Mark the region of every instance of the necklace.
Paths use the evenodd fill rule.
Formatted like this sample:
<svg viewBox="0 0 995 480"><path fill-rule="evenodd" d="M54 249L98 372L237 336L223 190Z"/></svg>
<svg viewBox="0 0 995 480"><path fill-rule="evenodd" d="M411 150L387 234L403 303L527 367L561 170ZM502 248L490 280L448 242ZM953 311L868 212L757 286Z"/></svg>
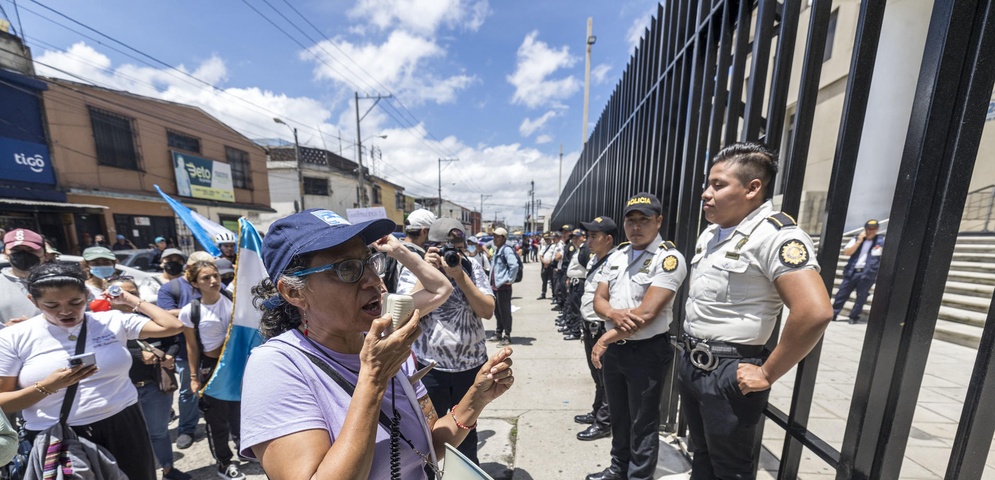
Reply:
<svg viewBox="0 0 995 480"><path fill-rule="evenodd" d="M74 330L69 332L68 338L70 341L74 341L78 339L77 335L82 327L83 323L84 322L80 322L80 323Z"/></svg>

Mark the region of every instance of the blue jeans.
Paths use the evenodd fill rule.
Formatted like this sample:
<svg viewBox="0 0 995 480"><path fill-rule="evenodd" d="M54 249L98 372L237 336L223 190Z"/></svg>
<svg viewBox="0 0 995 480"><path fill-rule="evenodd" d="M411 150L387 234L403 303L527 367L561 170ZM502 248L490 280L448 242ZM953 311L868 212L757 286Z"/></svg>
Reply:
<svg viewBox="0 0 995 480"><path fill-rule="evenodd" d="M139 400L148 429L154 455L161 468L171 468L173 463L172 443L169 434L168 427L173 397L171 393L165 394L160 391L158 385L154 383L150 383L138 388Z"/></svg>
<svg viewBox="0 0 995 480"><path fill-rule="evenodd" d="M179 377L179 417L178 434L185 434L193 436L200 417L198 402L195 392L191 391L190 386L191 374L187 358L175 358L176 371Z"/></svg>

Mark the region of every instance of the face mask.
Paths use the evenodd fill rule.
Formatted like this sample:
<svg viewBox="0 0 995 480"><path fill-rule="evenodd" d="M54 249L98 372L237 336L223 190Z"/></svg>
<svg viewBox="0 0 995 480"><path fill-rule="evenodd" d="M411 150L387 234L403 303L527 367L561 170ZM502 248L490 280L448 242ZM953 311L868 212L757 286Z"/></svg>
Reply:
<svg viewBox="0 0 995 480"><path fill-rule="evenodd" d="M476 246L474 245L468 245L467 247L467 251L472 255L476 253Z"/></svg>
<svg viewBox="0 0 995 480"><path fill-rule="evenodd" d="M17 269L23 271L27 271L41 262L40 258L32 253L25 251L16 251L9 254L9 259L12 266Z"/></svg>
<svg viewBox="0 0 995 480"><path fill-rule="evenodd" d="M116 269L112 266L93 266L89 268L91 274L100 278L105 279L109 278L114 275Z"/></svg>
<svg viewBox="0 0 995 480"><path fill-rule="evenodd" d="M182 273L184 267L182 263L173 261L169 261L164 264L163 268L166 273L172 276L176 276Z"/></svg>

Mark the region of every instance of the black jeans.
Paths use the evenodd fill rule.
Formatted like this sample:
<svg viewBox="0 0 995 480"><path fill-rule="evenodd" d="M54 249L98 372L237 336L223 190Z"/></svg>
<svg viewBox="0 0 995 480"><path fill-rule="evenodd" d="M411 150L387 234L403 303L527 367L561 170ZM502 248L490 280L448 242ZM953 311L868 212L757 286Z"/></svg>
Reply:
<svg viewBox="0 0 995 480"><path fill-rule="evenodd" d="M611 462L617 471L625 473L629 480L641 479L652 480L656 469L659 449L658 431L660 419L660 402L665 375L673 357L673 348L669 341L669 335L664 333L645 340L629 341L624 344L612 343L603 356L603 374L610 411L612 435Z"/></svg>
<svg viewBox="0 0 995 480"><path fill-rule="evenodd" d="M506 336L510 338L512 327L512 314L511 309L512 285L508 285L494 289L495 300L496 333L498 337Z"/></svg>
<svg viewBox="0 0 995 480"><path fill-rule="evenodd" d="M71 426L72 430L81 438L85 438L104 448L114 456L121 471L131 480L156 480L155 460L145 420L138 402L107 418L87 425ZM39 431L26 431L26 439L33 443Z"/></svg>
<svg viewBox="0 0 995 480"><path fill-rule="evenodd" d="M436 369L430 370L422 380L425 387L439 417L443 418L449 415L449 410L460 401L474 383L481 365L475 368L460 372L444 372ZM477 453L477 446L478 440L477 429L473 428L469 431L467 436L457 449L475 464L479 464ZM419 363L419 369L426 366Z"/></svg>
<svg viewBox="0 0 995 480"><path fill-rule="evenodd" d="M541 271L541 278L542 282L541 293L542 298L547 296L547 288L549 284L553 278L554 269L551 267L543 267Z"/></svg>
<svg viewBox="0 0 995 480"><path fill-rule="evenodd" d="M229 446L229 434L233 438L237 448L240 448L240 402L226 401L205 395L200 398L199 405L205 420L209 447L216 461L225 466L229 465L233 459L233 453Z"/></svg>
<svg viewBox="0 0 995 480"><path fill-rule="evenodd" d="M692 366L686 352L681 356L677 371L681 400L688 426L688 446L693 455L691 479L755 479L755 463L759 460L752 455L757 448L756 430L763 419L763 412L767 404L770 390L743 395L738 385L737 372L740 363L763 364L763 358L721 358L715 370L708 372Z"/></svg>
<svg viewBox="0 0 995 480"><path fill-rule="evenodd" d="M567 278L566 281L568 291L567 300L564 310L566 320L565 324L567 327L566 333L575 334L579 334L582 327L583 320L580 313L581 302L585 286L584 279L573 279Z"/></svg>
<svg viewBox="0 0 995 480"><path fill-rule="evenodd" d="M611 423L610 418L610 411L608 401L605 390L603 373L601 369L596 368L591 361L591 354L593 347L605 332L605 324L603 321L593 322L584 321L582 329L582 337L586 359L589 369L595 384L595 394L591 412L594 417L594 425L600 428L605 429L610 428Z"/></svg>

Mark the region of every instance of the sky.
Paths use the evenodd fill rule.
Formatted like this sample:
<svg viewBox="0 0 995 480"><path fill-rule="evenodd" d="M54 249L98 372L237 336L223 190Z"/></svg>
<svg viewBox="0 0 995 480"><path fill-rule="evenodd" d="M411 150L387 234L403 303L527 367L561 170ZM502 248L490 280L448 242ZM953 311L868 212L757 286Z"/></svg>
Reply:
<svg viewBox="0 0 995 480"><path fill-rule="evenodd" d="M239 0L145 2L130 0L0 0L1 13L32 50L38 75L60 77L200 107L251 139L293 140L291 127L297 128L299 143L356 158L356 96L358 92L365 163L370 167L368 146L375 146L374 173L404 187L414 196L437 196L440 158L459 160L442 164L442 196L471 209L480 210L482 195L484 219L503 219L512 225L522 225L532 180L541 214L550 214L558 198L559 178L566 181L582 148L585 57L587 19L592 17L596 42L592 49L589 130L594 126L658 5L650 0ZM273 122L279 116L287 125Z"/></svg>

